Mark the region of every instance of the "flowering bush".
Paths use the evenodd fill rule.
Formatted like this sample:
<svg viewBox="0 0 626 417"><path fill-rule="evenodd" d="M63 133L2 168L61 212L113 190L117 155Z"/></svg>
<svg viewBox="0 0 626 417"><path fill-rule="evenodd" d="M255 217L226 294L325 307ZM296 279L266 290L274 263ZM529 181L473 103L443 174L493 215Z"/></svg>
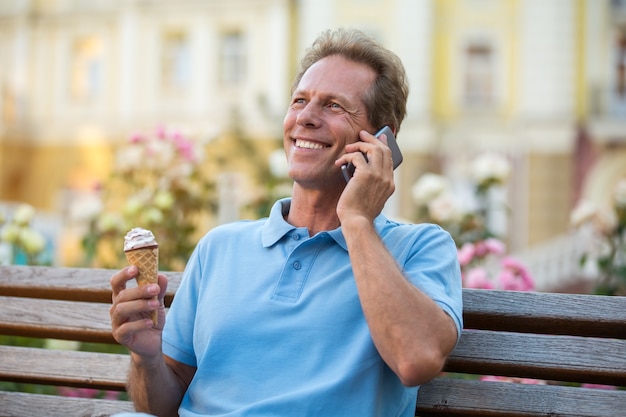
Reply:
<svg viewBox="0 0 626 417"><path fill-rule="evenodd" d="M260 181L261 185L258 189L259 192L254 196L248 204L248 208L252 211L257 218L267 217L273 204L278 199L290 196L292 190L293 182L288 176L288 166L284 150L282 147L271 152L268 156L267 164L268 170L262 177Z"/></svg>
<svg viewBox="0 0 626 417"><path fill-rule="evenodd" d="M36 212L32 206L27 204L20 204L14 212L13 218L7 221L2 213L0 213L0 244L8 245L9 251L8 250L9 263L14 264L21 264L34 265L47 263L40 258L44 252L46 244L44 236L31 225Z"/></svg>
<svg viewBox="0 0 626 417"><path fill-rule="evenodd" d="M523 384L532 385L546 385L547 383L545 380L541 380L529 378L510 377L498 376L482 376L479 378L481 381L500 382L519 383Z"/></svg>
<svg viewBox="0 0 626 417"><path fill-rule="evenodd" d="M616 295L626 295L626 178L622 178L616 185L610 204L600 206L587 200L581 201L571 213L570 221L573 227L581 229L587 229L591 231L592 239L588 241L590 245L588 249L582 256L580 260L581 267L589 263L597 268L600 276L600 281L595 289L598 294Z"/></svg>
<svg viewBox="0 0 626 417"><path fill-rule="evenodd" d="M510 165L504 157L494 153L487 153L476 158L471 165L471 177L474 182L474 200L471 208L463 208L455 197L451 181L442 175L427 173L418 179L412 189L413 198L417 206L417 216L419 220L439 224L451 234L457 246L464 287L476 288L527 291L534 290L534 282L529 272L521 262L506 254L506 245L489 227L490 208L488 198L493 187L504 185L510 174Z"/></svg>
<svg viewBox="0 0 626 417"><path fill-rule="evenodd" d="M58 394L66 397L79 398L99 398L107 400L118 400L122 397L122 393L120 392L108 390L101 390L86 388L64 387L58 387Z"/></svg>
<svg viewBox="0 0 626 417"><path fill-rule="evenodd" d="M534 282L532 277L526 267L518 260L510 256L505 256L505 245L500 240L493 238L489 238L475 243L467 242L458 251L459 261L463 275L464 286L470 288L497 289L517 291L530 291L534 290ZM491 258L499 258L501 270L494 276L490 271L489 266Z"/></svg>
<svg viewBox="0 0 626 417"><path fill-rule="evenodd" d="M117 267L125 263L123 252L123 237L130 228L137 226L152 230L160 244L160 268L164 270L181 270L194 247L196 239L193 235L202 216L215 213L214 185L202 171L203 153L201 148L192 140L178 131L159 128L150 134L137 134L132 136L128 144L117 152L116 165L110 177L101 190L101 204L92 205L93 214L89 220L89 229L82 242L90 262L95 261L107 267Z"/></svg>
<svg viewBox="0 0 626 417"><path fill-rule="evenodd" d="M451 234L457 246L457 252L464 287L469 288L512 290L517 291L531 291L535 289L533 278L525 266L518 260L508 255L505 243L491 230L489 222L491 207L489 203L490 193L493 189L506 183L510 174L510 163L503 157L494 153L487 153L476 158L471 165L470 176L473 182L473 200L464 205L459 202L453 189L453 184L447 177L432 173L426 173L417 180L412 189L413 198L417 208L417 219L421 221L439 224ZM545 381L525 378L514 378L485 375L479 377L481 380L530 384L545 384Z"/></svg>

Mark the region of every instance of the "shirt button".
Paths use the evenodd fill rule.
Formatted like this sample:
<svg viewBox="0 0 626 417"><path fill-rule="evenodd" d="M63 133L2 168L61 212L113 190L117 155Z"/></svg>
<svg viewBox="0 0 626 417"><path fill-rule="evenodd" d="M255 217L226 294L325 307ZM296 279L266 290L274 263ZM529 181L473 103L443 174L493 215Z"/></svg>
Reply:
<svg viewBox="0 0 626 417"><path fill-rule="evenodd" d="M297 270L300 270L302 266L300 261L295 261L293 264L293 268Z"/></svg>
<svg viewBox="0 0 626 417"><path fill-rule="evenodd" d="M300 235L296 233L295 233L293 234L292 235L292 239L298 241L300 239Z"/></svg>

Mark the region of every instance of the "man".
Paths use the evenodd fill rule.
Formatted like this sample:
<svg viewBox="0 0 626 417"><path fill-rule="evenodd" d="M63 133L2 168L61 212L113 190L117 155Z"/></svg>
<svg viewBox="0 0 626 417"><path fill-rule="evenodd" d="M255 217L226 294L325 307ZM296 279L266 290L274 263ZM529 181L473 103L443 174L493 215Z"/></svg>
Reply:
<svg viewBox="0 0 626 417"><path fill-rule="evenodd" d="M292 88L292 99L284 121L284 147L293 184L293 197L276 202L268 219L233 223L214 228L200 241L186 267L183 280L166 319L162 301L167 283L164 276L159 276L159 285L126 289L126 284L138 271L132 266L112 276L113 301L111 317L114 337L132 352L128 389L137 409L158 415L273 416L413 416L417 387L437 375L456 343L462 325L461 281L455 246L449 235L437 226L397 224L380 214L394 187L391 152L385 144L386 138L377 139L371 134L387 124L397 133L405 114L408 89L403 67L397 56L359 32L340 30L323 33L307 53ZM351 180L347 184L339 168L350 161L357 167ZM159 311L159 324L154 327L148 313Z"/></svg>

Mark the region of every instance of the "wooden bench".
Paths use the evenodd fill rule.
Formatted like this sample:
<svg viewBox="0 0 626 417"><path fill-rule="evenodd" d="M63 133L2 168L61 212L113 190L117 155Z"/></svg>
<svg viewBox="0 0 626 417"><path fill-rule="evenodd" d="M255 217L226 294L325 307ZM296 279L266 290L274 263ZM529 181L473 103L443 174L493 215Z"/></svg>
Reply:
<svg viewBox="0 0 626 417"><path fill-rule="evenodd" d="M626 297L614 297L479 290L464 290L465 329L458 346L447 363L446 373L464 374L464 378L453 378L446 374L421 388L417 400L416 415L423 416L573 416L614 417L626 414L626 389L608 390L577 387L578 383L605 384L626 387ZM113 271L100 269L0 266L0 334L72 340L86 342L114 343L110 330L108 311L111 297L109 279ZM123 391L128 367L128 355L54 350L0 345L0 381L7 381ZM0 392L0 411L3 416L102 416L133 409L129 401L77 398L17 392ZM547 380L548 385L531 385L477 380L476 375L496 375ZM180 281L181 273L169 273L168 306Z"/></svg>

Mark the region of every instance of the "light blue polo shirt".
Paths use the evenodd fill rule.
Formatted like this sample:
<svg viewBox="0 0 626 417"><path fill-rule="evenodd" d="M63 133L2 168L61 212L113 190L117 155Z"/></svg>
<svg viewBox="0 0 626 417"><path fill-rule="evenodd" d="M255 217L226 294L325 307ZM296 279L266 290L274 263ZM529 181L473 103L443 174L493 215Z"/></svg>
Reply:
<svg viewBox="0 0 626 417"><path fill-rule="evenodd" d="M169 311L163 337L163 352L174 359L198 369L179 409L180 416L311 416L382 417L414 415L417 387L406 388L380 357L372 341L360 304L345 241L340 228L309 237L307 228L297 228L287 223L282 216L289 211L290 199L284 199L275 204L268 219L236 222L214 228L201 239L187 265L181 286ZM406 275L415 285L435 300L455 321L459 334L462 327L461 281L454 242L447 232L434 225L407 225L393 222L380 215L375 221L376 229Z"/></svg>

